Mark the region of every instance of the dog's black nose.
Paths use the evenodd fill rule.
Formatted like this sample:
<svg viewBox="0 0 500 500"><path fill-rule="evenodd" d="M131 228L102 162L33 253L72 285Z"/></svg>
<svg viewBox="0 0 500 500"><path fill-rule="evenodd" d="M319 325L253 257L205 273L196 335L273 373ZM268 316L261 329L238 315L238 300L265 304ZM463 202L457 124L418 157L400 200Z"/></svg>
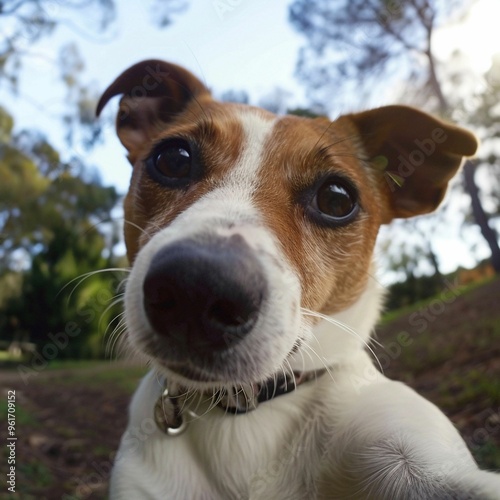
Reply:
<svg viewBox="0 0 500 500"><path fill-rule="evenodd" d="M235 235L230 237L214 239L207 243L202 243L191 240L183 240L166 246L157 252L153 258L143 283L144 305L149 322L157 333L171 338L179 348L200 350L205 349L222 350L242 339L256 323L261 305L266 292L266 281L260 264L247 244L241 236Z"/></svg>

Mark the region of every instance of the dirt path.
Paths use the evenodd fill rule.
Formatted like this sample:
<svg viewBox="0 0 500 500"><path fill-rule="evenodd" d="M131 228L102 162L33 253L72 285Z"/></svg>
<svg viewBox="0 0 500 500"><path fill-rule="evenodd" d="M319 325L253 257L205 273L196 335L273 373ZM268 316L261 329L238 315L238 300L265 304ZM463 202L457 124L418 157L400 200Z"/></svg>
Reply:
<svg viewBox="0 0 500 500"><path fill-rule="evenodd" d="M109 373L117 375L122 371L126 377L127 365L104 364L90 368L55 370L41 373L27 385L13 372L0 372L1 387L16 391L16 432L17 436L16 461L17 490L22 498L79 500L106 498L110 470L119 441L126 425L128 404L131 394L116 382L116 377L106 380ZM132 386L137 382L137 371L134 367ZM4 429L1 430L2 442L5 442Z"/></svg>

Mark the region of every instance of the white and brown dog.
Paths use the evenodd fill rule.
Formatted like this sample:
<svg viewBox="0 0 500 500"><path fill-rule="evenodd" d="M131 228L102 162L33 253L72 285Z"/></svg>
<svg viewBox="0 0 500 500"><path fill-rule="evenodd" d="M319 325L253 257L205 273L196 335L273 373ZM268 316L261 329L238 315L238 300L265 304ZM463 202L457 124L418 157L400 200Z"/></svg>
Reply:
<svg viewBox="0 0 500 500"><path fill-rule="evenodd" d="M372 255L379 226L399 217L408 217L433 211L443 198L448 182L459 169L463 157L475 154L477 142L471 133L406 106L390 106L328 120L276 115L251 106L216 102L203 84L184 68L152 59L129 67L106 91L98 104L98 114L113 96L122 94L116 128L133 168L131 185L125 201L125 239L132 268L124 298L129 343L150 358L153 369L143 380L131 403L129 427L122 439L111 481L112 499L172 499L185 500L254 499L500 499L500 476L479 470L465 444L452 424L437 408L402 383L389 380L373 367L367 344L380 313L383 293L373 276Z"/></svg>

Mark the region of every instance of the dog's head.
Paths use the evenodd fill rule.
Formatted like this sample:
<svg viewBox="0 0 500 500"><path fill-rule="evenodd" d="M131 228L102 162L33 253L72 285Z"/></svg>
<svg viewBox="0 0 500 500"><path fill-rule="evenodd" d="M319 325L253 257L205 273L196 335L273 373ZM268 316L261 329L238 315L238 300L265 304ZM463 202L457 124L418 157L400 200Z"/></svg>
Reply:
<svg viewBox="0 0 500 500"><path fill-rule="evenodd" d="M397 217L408 217L433 211L443 199L449 179L457 172L463 157L474 154L478 143L470 133L409 107L393 106L342 116L333 122L323 118L279 117L256 107L216 102L202 83L182 67L153 59L136 64L121 74L102 96L98 106L98 114L113 95L123 94L115 126L133 167L131 186L125 200L125 235L128 257L133 266L126 290L126 318L130 342L185 385L196 386L263 381L287 366L324 366L363 347L378 313L380 301L369 282L372 253L379 226ZM312 332L317 319L311 312L342 318L355 332L332 327Z"/></svg>

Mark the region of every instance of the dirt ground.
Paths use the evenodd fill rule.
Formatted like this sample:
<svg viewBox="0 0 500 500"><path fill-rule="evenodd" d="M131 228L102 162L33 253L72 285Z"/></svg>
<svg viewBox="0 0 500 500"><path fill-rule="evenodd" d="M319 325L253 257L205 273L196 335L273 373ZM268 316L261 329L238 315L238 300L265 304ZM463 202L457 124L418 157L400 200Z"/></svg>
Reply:
<svg viewBox="0 0 500 500"><path fill-rule="evenodd" d="M16 390L17 411L16 432L18 437L16 449L17 498L81 500L106 498L109 474L115 451L126 424L128 403L133 389L143 372L142 368L121 363L103 362L91 366L43 371L25 384L13 370L0 370L0 383L2 402L6 402L6 390ZM377 339L384 347L372 345L387 376L407 382L425 397L436 403L448 414L465 438L482 467L500 470L500 279L466 293L450 290L442 297L400 316L392 322L377 329ZM2 422L0 437L5 444L6 425ZM3 485L0 498L6 497Z"/></svg>
<svg viewBox="0 0 500 500"><path fill-rule="evenodd" d="M119 363L105 363L91 367L42 372L27 384L12 374L1 378L3 387L16 391L16 402L18 410L16 427L17 441L17 490L23 499L73 500L106 498L109 474L118 444L126 425L130 391L118 382L122 377L126 377L127 371L131 372L130 386L135 385L142 371L134 367L129 368ZM110 372L117 377L109 377Z"/></svg>

